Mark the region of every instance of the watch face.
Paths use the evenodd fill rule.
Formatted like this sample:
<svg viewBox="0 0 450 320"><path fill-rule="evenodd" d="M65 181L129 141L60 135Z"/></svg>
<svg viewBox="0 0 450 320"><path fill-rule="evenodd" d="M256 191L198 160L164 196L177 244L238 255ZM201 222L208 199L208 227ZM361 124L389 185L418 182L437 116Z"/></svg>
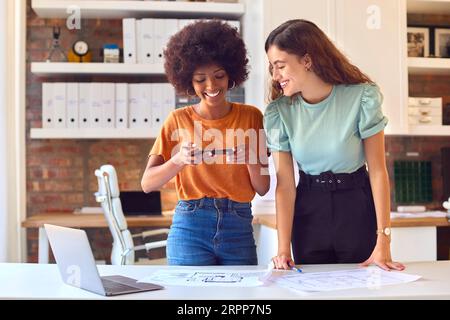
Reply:
<svg viewBox="0 0 450 320"><path fill-rule="evenodd" d="M87 43L83 41L77 41L74 45L74 52L78 55L84 55L88 52L89 48Z"/></svg>
<svg viewBox="0 0 450 320"><path fill-rule="evenodd" d="M388 228L388 227L384 229L384 233L387 235L390 235L391 233L391 228Z"/></svg>

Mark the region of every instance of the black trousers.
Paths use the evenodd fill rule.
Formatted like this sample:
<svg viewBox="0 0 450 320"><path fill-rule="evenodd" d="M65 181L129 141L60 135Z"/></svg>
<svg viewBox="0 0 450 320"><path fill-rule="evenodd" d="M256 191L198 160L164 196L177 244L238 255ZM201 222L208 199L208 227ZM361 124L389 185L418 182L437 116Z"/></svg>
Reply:
<svg viewBox="0 0 450 320"><path fill-rule="evenodd" d="M292 246L295 263L304 264L359 263L365 261L371 255L376 243L376 216L373 198L367 170L363 167L352 174L334 174L328 171L316 176L307 175L300 170L300 181L297 187L292 235Z"/></svg>

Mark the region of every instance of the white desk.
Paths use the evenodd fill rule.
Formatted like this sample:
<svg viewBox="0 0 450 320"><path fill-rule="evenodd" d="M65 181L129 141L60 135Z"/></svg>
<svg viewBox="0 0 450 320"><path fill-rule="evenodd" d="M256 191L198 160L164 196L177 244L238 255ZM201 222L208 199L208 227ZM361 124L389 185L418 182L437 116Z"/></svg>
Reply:
<svg viewBox="0 0 450 320"><path fill-rule="evenodd" d="M189 299L198 300L239 300L266 299L270 300L285 299L450 299L450 261L439 261L437 262L426 262L408 263L406 271L411 274L417 274L423 277L417 281L410 283L383 287L376 289L364 288L312 294L307 296L298 295L292 291L274 285L246 288L235 288L221 287L220 289L212 287L167 287L161 290L108 298L98 295L64 284L61 279L56 264L0 264L0 299L134 299L185 300ZM165 266L122 266L100 265L98 267L101 275L119 274L139 279L149 274L158 268L169 268ZM312 265L302 266L304 272L325 271L348 269L355 265ZM249 270L263 267L245 267ZM231 270L236 267L227 267Z"/></svg>

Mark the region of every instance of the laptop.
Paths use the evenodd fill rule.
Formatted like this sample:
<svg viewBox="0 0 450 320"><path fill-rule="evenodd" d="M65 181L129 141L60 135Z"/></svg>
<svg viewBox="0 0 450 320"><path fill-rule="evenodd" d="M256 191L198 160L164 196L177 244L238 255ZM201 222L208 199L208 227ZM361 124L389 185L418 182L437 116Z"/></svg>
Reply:
<svg viewBox="0 0 450 320"><path fill-rule="evenodd" d="M105 276L101 277L98 272L89 242L85 231L76 229L62 227L48 224L44 224L45 229L57 264L62 278L65 283L91 292L106 296L111 296L155 290L163 289L163 287L155 284L143 283L139 283L134 279L119 275Z"/></svg>
<svg viewBox="0 0 450 320"><path fill-rule="evenodd" d="M142 215L162 215L161 195L160 191L156 191L148 193L147 194L142 191L120 191L120 198L123 212L125 216Z"/></svg>

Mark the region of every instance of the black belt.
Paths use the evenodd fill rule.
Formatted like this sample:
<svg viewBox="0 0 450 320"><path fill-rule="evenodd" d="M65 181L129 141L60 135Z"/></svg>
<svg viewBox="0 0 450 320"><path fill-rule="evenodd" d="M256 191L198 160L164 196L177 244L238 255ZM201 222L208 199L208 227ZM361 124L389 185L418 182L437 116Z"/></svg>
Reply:
<svg viewBox="0 0 450 320"><path fill-rule="evenodd" d="M330 191L348 189L358 188L366 186L369 182L368 178L368 174L365 166L363 166L356 171L352 173L339 173L335 174L331 171L324 172L319 175L309 175L304 172L300 170L299 175L300 173L299 185L308 188L321 188L325 191Z"/></svg>

